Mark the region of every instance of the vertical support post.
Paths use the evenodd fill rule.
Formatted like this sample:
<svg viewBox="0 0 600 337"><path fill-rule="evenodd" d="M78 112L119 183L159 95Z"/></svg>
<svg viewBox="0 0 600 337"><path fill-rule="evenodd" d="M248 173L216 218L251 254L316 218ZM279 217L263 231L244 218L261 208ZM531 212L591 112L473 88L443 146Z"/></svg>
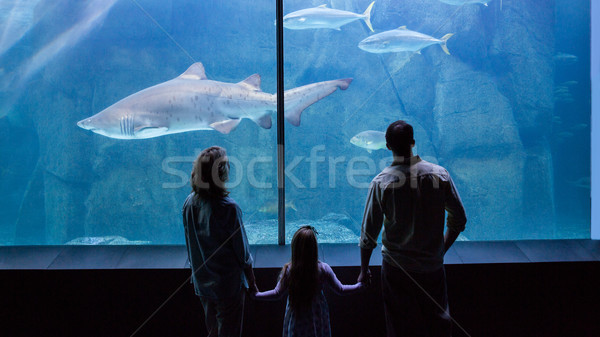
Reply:
<svg viewBox="0 0 600 337"><path fill-rule="evenodd" d="M284 80L283 25L283 0L276 0L276 39L277 61L277 161L278 193L278 245L285 245L285 178L284 171L285 166L284 115Z"/></svg>
<svg viewBox="0 0 600 337"><path fill-rule="evenodd" d="M600 1L591 1L591 84L592 88L591 145L591 164L592 162L591 175L591 239L600 240L600 139Z"/></svg>

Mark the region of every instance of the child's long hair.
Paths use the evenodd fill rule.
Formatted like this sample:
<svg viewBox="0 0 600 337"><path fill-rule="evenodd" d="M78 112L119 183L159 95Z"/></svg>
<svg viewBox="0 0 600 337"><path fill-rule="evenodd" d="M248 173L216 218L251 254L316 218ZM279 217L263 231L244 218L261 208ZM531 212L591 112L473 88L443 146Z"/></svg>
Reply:
<svg viewBox="0 0 600 337"><path fill-rule="evenodd" d="M287 280L289 292L289 303L292 308L301 308L310 306L313 299L319 290L318 250L316 232L313 226L302 226L294 235L291 244L291 262L284 266L282 272L282 277L287 277L285 276L289 270L289 275Z"/></svg>

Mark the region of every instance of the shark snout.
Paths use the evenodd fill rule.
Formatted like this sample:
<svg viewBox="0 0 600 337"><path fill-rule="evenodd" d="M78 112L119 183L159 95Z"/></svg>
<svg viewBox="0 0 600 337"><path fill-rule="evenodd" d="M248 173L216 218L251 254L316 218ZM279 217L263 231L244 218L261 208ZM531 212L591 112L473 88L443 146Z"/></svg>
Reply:
<svg viewBox="0 0 600 337"><path fill-rule="evenodd" d="M77 121L77 126L86 130L90 130L94 129L91 124L91 122L90 118L89 118L82 120L78 122Z"/></svg>

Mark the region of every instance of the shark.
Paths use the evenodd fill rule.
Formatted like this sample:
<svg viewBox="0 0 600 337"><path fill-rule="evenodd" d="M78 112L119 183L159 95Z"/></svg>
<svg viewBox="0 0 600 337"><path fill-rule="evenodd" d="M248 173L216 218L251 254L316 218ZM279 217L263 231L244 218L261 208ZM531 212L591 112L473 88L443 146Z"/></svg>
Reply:
<svg viewBox="0 0 600 337"><path fill-rule="evenodd" d="M203 64L198 62L193 64L181 75L173 79L142 90L124 98L96 114L77 123L79 127L107 137L118 139L144 139L185 132L200 130L216 130L224 134L230 133L245 118L250 119L265 130L272 127L271 114L276 111L277 99L276 95L261 91L260 86L261 79L259 74L252 75L238 83L221 82L207 79ZM301 113L309 106L339 89L344 90L351 84L352 78L346 78L314 83L284 91L285 119L292 125L299 126Z"/></svg>

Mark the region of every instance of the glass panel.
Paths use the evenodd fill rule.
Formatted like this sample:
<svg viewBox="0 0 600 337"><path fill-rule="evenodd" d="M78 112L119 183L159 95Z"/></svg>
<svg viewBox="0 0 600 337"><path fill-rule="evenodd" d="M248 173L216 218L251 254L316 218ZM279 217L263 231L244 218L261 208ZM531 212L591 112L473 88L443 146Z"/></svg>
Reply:
<svg viewBox="0 0 600 337"><path fill-rule="evenodd" d="M443 0L377 1L371 9L369 0L329 1L326 6L340 11L333 15L313 1L286 0L284 13L286 70L286 89L317 82L350 77L354 79L346 91L339 90L308 107L302 114L301 126L286 125L288 243L291 234L300 224L313 224L321 234L320 242L357 242L368 183L391 160L380 134L372 133L351 143L351 138L367 130L384 132L391 122L403 118L415 128L416 152L421 158L446 167L452 176L465 204L469 221L459 240L590 238L590 158L589 1L489 1L457 1ZM367 25L369 17L375 32Z"/></svg>
<svg viewBox="0 0 600 337"><path fill-rule="evenodd" d="M188 182L193 160L202 148L219 144L227 149L232 167L230 183L231 195L242 207L250 242L276 243L276 235L262 229L277 217L268 207L263 214L256 198L257 187L276 195L275 118L271 130L258 126L268 126L268 121L259 117L276 105L274 96L255 91L256 77L231 92L216 92L257 72L262 76L262 88L265 93L275 93L275 54L274 3L267 1L190 1L141 0L131 1L99 0L26 1L8 0L0 4L0 57L1 61L0 114L0 200L0 245L29 244L184 244L181 216L181 207L190 189ZM224 82L204 82L203 87L190 82L202 77L199 68L188 73L183 80L154 89L149 97L127 97L127 108L112 107L113 118L76 125L130 95L179 76L195 62L203 62L208 80ZM235 126L235 122L208 125L239 117L245 118L230 134L221 133ZM171 134L164 133L197 128L207 129Z"/></svg>

